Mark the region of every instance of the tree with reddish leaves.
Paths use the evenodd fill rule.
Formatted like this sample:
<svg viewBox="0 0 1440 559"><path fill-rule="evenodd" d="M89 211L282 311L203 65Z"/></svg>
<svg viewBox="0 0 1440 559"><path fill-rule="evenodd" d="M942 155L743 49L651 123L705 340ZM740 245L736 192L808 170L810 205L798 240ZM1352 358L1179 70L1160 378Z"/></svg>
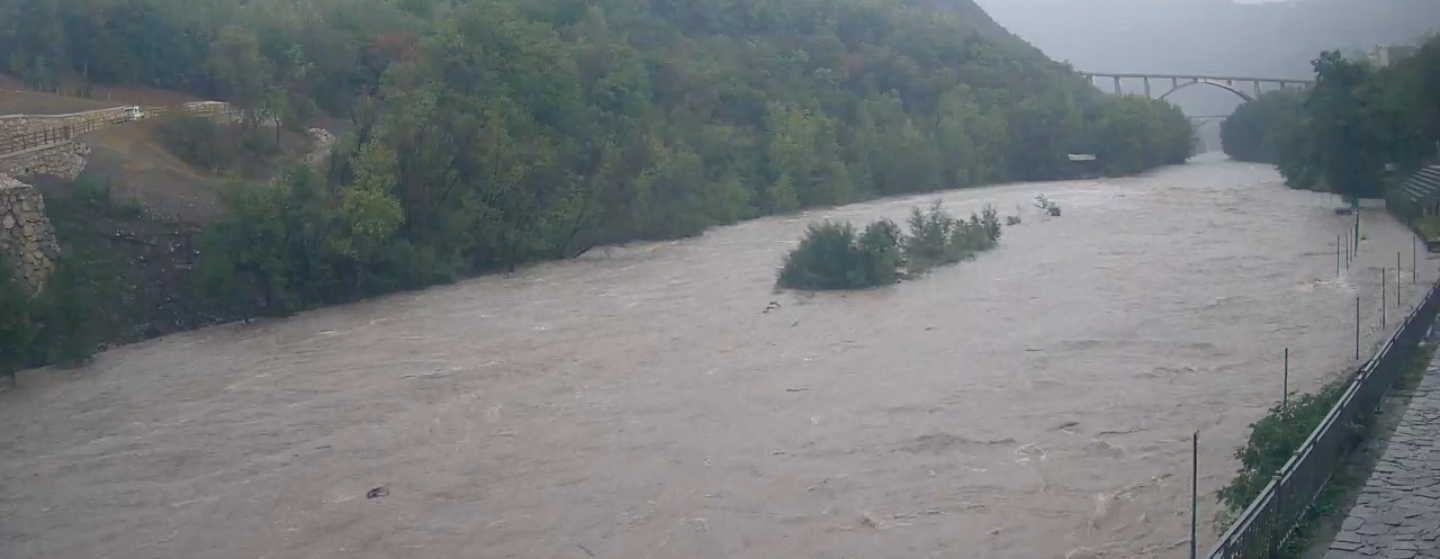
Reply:
<svg viewBox="0 0 1440 559"><path fill-rule="evenodd" d="M374 37L362 55L362 65L366 69L365 94L374 95L378 90L383 75L392 65L410 63L417 60L417 38L411 33L401 31L382 34Z"/></svg>

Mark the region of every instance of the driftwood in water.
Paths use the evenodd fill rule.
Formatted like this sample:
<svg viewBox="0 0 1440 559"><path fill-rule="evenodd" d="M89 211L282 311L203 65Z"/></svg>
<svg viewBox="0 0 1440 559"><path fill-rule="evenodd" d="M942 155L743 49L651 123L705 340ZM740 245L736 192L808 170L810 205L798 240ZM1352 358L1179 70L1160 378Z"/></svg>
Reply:
<svg viewBox="0 0 1440 559"><path fill-rule="evenodd" d="M607 247L596 245L590 245L567 257L567 259L576 259L594 249L599 247L608 259L611 256Z"/></svg>

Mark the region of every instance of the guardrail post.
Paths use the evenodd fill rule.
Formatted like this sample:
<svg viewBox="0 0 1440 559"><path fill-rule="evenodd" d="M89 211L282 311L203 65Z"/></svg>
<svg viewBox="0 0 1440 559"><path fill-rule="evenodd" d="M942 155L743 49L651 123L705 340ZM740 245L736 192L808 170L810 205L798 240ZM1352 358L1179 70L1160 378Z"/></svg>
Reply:
<svg viewBox="0 0 1440 559"><path fill-rule="evenodd" d="M1198 430L1192 434L1192 469L1191 508L1189 552L1190 559L1197 559L1197 535L1198 513Z"/></svg>
<svg viewBox="0 0 1440 559"><path fill-rule="evenodd" d="M1354 331L1355 345L1355 359L1358 361L1360 357L1360 297L1356 296L1355 315L1355 327Z"/></svg>
<svg viewBox="0 0 1440 559"><path fill-rule="evenodd" d="M1289 358L1288 346L1284 351L1284 374L1282 384L1282 413L1288 408L1288 368Z"/></svg>
<svg viewBox="0 0 1440 559"><path fill-rule="evenodd" d="M1268 551L1267 557L1274 559L1279 557L1279 551L1282 540L1288 531L1285 527L1286 523L1283 511L1284 503L1284 490L1281 484L1282 472L1272 475L1272 485L1275 489L1275 502L1271 525L1271 533L1269 534Z"/></svg>

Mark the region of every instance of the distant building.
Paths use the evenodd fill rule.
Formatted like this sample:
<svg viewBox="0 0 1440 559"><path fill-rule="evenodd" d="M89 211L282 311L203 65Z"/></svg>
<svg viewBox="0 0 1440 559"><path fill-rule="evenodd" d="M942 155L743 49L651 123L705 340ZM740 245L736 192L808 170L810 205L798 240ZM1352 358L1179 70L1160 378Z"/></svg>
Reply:
<svg viewBox="0 0 1440 559"><path fill-rule="evenodd" d="M1079 170L1079 177L1087 179L1103 177L1103 165L1099 160L1095 154L1067 154L1071 164Z"/></svg>
<svg viewBox="0 0 1440 559"><path fill-rule="evenodd" d="M1370 61L1380 67L1387 67L1413 55L1420 49L1416 46L1412 45L1379 45L1372 46L1368 54Z"/></svg>

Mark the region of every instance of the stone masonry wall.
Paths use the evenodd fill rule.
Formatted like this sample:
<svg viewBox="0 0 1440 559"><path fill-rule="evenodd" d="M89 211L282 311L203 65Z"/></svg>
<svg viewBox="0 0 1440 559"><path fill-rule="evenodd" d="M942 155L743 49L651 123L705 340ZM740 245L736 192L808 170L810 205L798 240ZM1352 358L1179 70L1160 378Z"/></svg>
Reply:
<svg viewBox="0 0 1440 559"><path fill-rule="evenodd" d="M18 267L19 277L24 280L32 292L39 292L51 272L59 255L59 247L46 214L42 196L33 186L23 183L4 175L0 175L0 253L6 254Z"/></svg>
<svg viewBox="0 0 1440 559"><path fill-rule="evenodd" d="M8 175L14 177L52 176L68 180L75 180L86 166L86 158L90 153L90 147L79 140L47 145L9 154L0 155L0 175Z"/></svg>
<svg viewBox="0 0 1440 559"><path fill-rule="evenodd" d="M86 112L54 115L0 115L0 138L18 135L71 125L76 125L93 120L119 117L126 108L121 107Z"/></svg>

